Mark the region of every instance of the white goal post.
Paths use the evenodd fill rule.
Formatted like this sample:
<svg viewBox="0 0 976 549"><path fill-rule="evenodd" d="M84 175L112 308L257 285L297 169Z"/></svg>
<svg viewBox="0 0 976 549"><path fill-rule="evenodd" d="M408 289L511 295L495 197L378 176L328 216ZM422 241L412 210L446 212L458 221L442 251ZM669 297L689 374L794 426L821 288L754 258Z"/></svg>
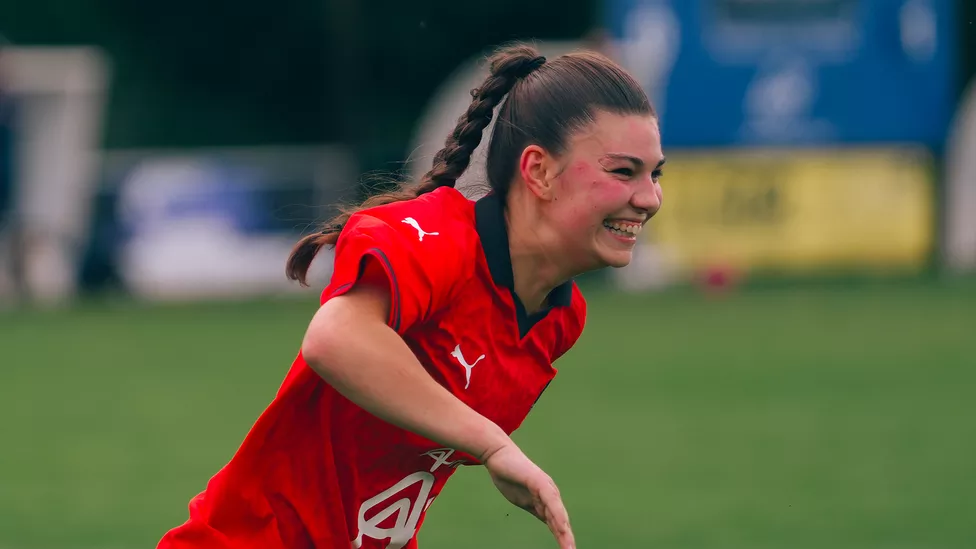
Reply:
<svg viewBox="0 0 976 549"><path fill-rule="evenodd" d="M99 49L88 47L7 46L0 47L0 88L13 109L13 214L4 246L0 243L0 278L11 279L11 263L20 264L21 292L35 302L53 304L65 302L75 294L78 266L89 229L94 198L98 187L98 173L106 93L109 80L109 65L106 56ZM16 258L12 258L12 248L21 251ZM0 301L5 300L1 287Z"/></svg>

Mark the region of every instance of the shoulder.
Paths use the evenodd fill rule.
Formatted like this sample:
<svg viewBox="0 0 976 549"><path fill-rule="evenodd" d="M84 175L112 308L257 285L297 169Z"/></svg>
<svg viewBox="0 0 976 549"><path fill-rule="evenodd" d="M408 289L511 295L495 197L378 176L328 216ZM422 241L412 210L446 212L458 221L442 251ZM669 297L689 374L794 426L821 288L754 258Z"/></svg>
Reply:
<svg viewBox="0 0 976 549"><path fill-rule="evenodd" d="M420 253L437 255L450 252L456 257L459 251L470 249L476 238L474 227L474 203L453 188L443 187L414 199L387 204L366 209L351 216L340 237L365 234L370 236L394 238L402 245Z"/></svg>
<svg viewBox="0 0 976 549"><path fill-rule="evenodd" d="M320 298L324 301L348 291L359 281L365 271L377 276L382 275L390 293L390 325L401 332L428 318L434 312L450 305L474 272L476 263L475 248L478 244L474 227L473 204L453 188L443 188L414 199L368 208L350 216L340 234L335 248L332 279Z"/></svg>
<svg viewBox="0 0 976 549"><path fill-rule="evenodd" d="M441 296L448 300L475 271L478 241L474 220L474 204L453 188L445 187L412 199L364 209L351 216L340 234L335 250L334 270L342 274L333 280L355 279L361 270L362 258L371 257L378 259L394 282L399 282L402 290L424 295Z"/></svg>
<svg viewBox="0 0 976 549"><path fill-rule="evenodd" d="M457 190L451 187L442 187L413 199L394 202L361 210L352 216L353 218L365 216L374 217L390 221L395 220L399 221L407 217L412 217L438 223L445 222L462 223L468 220L473 220L474 202L469 200Z"/></svg>

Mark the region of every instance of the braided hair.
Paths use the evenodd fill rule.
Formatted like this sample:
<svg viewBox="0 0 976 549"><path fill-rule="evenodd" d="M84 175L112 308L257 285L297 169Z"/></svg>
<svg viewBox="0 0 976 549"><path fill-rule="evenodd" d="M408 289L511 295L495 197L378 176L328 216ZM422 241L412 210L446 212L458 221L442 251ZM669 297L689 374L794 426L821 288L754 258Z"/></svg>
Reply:
<svg viewBox="0 0 976 549"><path fill-rule="evenodd" d="M490 58L490 74L481 86L471 91L472 102L446 140L443 148L435 154L432 168L416 183L402 186L396 190L370 197L358 207L344 210L334 218L323 225L318 232L302 238L294 247L287 263L286 272L289 278L305 285L308 269L319 250L326 246L335 246L342 229L351 216L358 211L385 204L412 199L445 186L453 187L470 164L471 156L482 140L484 129L489 126L495 109L518 82L543 65L546 59L530 46L517 46L500 51Z"/></svg>
<svg viewBox="0 0 976 549"><path fill-rule="evenodd" d="M499 50L489 58L489 75L481 85L471 91L472 101L434 158L432 168L417 182L402 185L395 190L370 197L357 207L344 210L314 233L301 239L293 249L286 266L287 277L305 285L307 272L318 251L325 246L334 246L350 216L359 211L385 204L413 199L442 187L453 187L470 164L472 155L482 141L484 130L490 125L496 108L501 105L489 144L487 159L488 182L493 192L505 197L514 178L519 156L528 145L537 144L556 156L564 152L571 134L594 120L595 111L599 109L618 114L656 115L641 86L623 69L610 59L592 52L570 53L548 62L535 47L517 44Z"/></svg>

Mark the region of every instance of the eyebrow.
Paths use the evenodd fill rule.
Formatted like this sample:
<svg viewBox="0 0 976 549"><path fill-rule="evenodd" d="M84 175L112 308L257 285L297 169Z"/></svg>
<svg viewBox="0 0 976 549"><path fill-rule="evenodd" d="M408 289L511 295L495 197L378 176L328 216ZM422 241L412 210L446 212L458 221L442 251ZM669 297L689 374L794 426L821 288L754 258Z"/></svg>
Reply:
<svg viewBox="0 0 976 549"><path fill-rule="evenodd" d="M641 159L627 154L615 153L609 153L604 156L604 158L623 160L627 160L633 162L638 167L643 167L646 163ZM667 161L666 157L662 157L655 167L655 170L660 169Z"/></svg>

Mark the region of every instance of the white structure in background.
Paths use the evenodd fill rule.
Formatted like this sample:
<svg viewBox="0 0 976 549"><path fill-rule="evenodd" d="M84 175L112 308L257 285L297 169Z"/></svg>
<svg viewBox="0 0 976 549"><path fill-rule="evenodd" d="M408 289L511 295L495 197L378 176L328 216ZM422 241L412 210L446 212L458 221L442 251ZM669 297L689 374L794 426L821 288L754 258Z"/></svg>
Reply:
<svg viewBox="0 0 976 549"><path fill-rule="evenodd" d="M109 76L108 62L100 50L84 47L6 47L0 48L0 81L14 103L14 176L12 224L19 245L11 246L11 235L5 235L6 246L0 246L0 278L10 275L10 248L22 250L23 281L28 298L40 304L53 305L65 302L75 294L78 268L89 227L94 197L96 193L104 107Z"/></svg>
<svg viewBox="0 0 976 549"><path fill-rule="evenodd" d="M433 96L421 117L411 145L408 168L411 179L417 180L430 169L433 158L455 126L458 118L467 108L471 102L470 90L480 85L487 76L486 56L477 56L461 64L444 82ZM670 263L648 239L638 244L632 264L626 268L612 270L614 281L623 289L637 291L667 286L675 278ZM485 131L483 140L473 154L470 166L458 181L457 188L470 199L477 199L487 191L486 158L489 139L495 119ZM629 42L606 44L603 53L619 58L625 54L633 62L639 62L638 48L642 45L652 47L660 43L636 38ZM532 44L549 59L591 46L575 41L539 42ZM641 73L642 79L665 78L671 68L665 63L657 75ZM645 86L656 88L664 87L658 82L653 84L645 82ZM653 230L653 223L645 231Z"/></svg>
<svg viewBox="0 0 976 549"><path fill-rule="evenodd" d="M119 221L126 235L119 246L119 272L127 290L140 299L163 300L231 299L305 292L317 293L327 284L332 272L332 251L323 249L309 270L309 290L285 278L285 263L297 238L294 223L293 209L320 211L322 206L335 203L352 188L356 168L349 152L340 145L221 148L176 152L150 151L115 151L105 157L110 185L117 185ZM297 198L274 199L274 195Z"/></svg>
<svg viewBox="0 0 976 549"><path fill-rule="evenodd" d="M632 16L628 17L623 38L615 47L616 58L645 88L652 99L659 117L663 119L666 115L667 101L667 85L680 52L681 38L681 27L670 1L658 0L654 2L644 1L634 8Z"/></svg>
<svg viewBox="0 0 976 549"><path fill-rule="evenodd" d="M946 267L953 272L976 272L976 79L969 86L959 107L949 141L946 162L946 201L946 210L944 250Z"/></svg>

